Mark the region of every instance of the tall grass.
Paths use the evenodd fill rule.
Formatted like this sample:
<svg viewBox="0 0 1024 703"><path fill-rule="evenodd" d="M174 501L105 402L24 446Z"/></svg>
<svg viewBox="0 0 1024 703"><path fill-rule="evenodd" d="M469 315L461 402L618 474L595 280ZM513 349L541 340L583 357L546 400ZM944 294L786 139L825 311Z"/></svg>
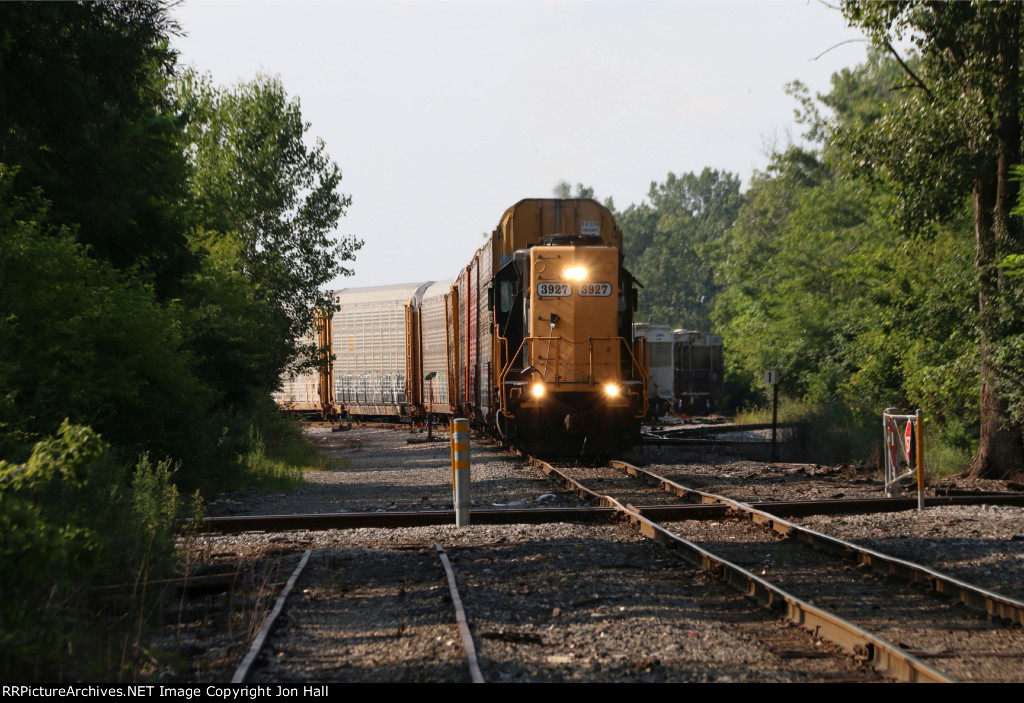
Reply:
<svg viewBox="0 0 1024 703"><path fill-rule="evenodd" d="M301 451L291 442L269 449L260 430L254 427L250 429L249 442L249 450L238 458L244 470L243 482L254 487L273 489L284 489L293 488L306 482L302 474L303 463L294 460Z"/></svg>
<svg viewBox="0 0 1024 703"><path fill-rule="evenodd" d="M292 418L284 415L274 408L272 412L263 413L250 424L244 451L239 453L239 462L242 468L241 486L280 489L292 488L305 482L302 472L310 470L323 470L326 464L320 452L306 437L300 424Z"/></svg>
<svg viewBox="0 0 1024 703"><path fill-rule="evenodd" d="M64 423L56 436L36 443L24 465L0 461L0 603L0 676L5 680L133 680L147 655L142 644L151 616L158 611L162 594L147 587L149 583L170 573L174 559L172 532L179 501L172 480L175 467L169 461L153 462L145 455L132 462L120 457L91 429Z"/></svg>
<svg viewBox="0 0 1024 703"><path fill-rule="evenodd" d="M924 436L925 448L924 454L926 470L934 477L942 477L961 473L969 464L977 446L977 441L972 428L956 424L932 426L926 416L924 420L925 432Z"/></svg>
<svg viewBox="0 0 1024 703"><path fill-rule="evenodd" d="M838 402L830 403L823 406L787 398L780 398L778 422L795 423L798 443L805 460L820 463L846 463L882 465L882 447L884 442L881 421L881 409L877 413L854 410ZM924 455L926 472L932 479L961 472L971 460L976 442L969 429L960 425L933 426L925 415ZM739 424L771 422L772 412L770 406L744 409L735 414L735 422Z"/></svg>
<svg viewBox="0 0 1024 703"><path fill-rule="evenodd" d="M178 489L188 495L198 489L206 497L222 492L256 487L287 488L301 483L301 471L321 467L320 453L305 437L299 424L294 420L283 415L268 397L265 403L251 407L245 413L223 412L196 433L194 454L182 460L182 469L176 474Z"/></svg>
<svg viewBox="0 0 1024 703"><path fill-rule="evenodd" d="M777 421L796 424L796 450L802 460L826 464L849 463L861 464L877 461L881 441L880 420L873 422L869 417L859 414L838 402L819 406L800 400L780 398ZM773 410L769 407L743 409L734 416L737 424L755 423L771 423Z"/></svg>

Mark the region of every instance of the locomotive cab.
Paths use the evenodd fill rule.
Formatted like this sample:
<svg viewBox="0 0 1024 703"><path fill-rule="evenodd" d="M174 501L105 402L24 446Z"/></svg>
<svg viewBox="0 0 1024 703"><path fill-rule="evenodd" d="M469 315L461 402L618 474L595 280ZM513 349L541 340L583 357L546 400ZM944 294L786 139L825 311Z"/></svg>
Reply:
<svg viewBox="0 0 1024 703"><path fill-rule="evenodd" d="M496 334L496 357L502 361L497 387L498 429L505 439L532 453L604 456L637 443L640 419L646 412L645 370L642 355L634 354L631 331L633 280L622 266L618 249L604 244L598 236L557 234L542 237L538 245L517 252L495 278L492 295Z"/></svg>

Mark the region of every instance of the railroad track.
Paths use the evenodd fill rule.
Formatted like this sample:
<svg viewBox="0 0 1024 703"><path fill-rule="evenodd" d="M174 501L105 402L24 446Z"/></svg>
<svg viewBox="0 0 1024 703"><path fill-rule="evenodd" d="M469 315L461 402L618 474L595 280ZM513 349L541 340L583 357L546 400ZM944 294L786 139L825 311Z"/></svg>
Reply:
<svg viewBox="0 0 1024 703"><path fill-rule="evenodd" d="M772 424L743 424L739 425L729 424L700 426L666 427L658 429L645 428L641 433L642 444L649 446L728 447L746 447L766 445L770 447L771 441L770 433L763 437L764 431L772 431ZM798 427L798 423L778 423L775 428L779 432L778 441L784 443L791 440ZM735 435L746 435L741 438Z"/></svg>
<svg viewBox="0 0 1024 703"><path fill-rule="evenodd" d="M416 511L323 513L282 515L249 515L202 518L199 522L199 531L224 534L370 528L394 528L454 524L454 510L421 510ZM909 510L917 507L917 498L897 498L846 499L758 502L747 503L752 508L767 511L778 517L797 517L819 515L865 514ZM558 523L563 522L603 522L615 519L616 510L612 507L543 507L545 508L471 509L472 523L477 525ZM733 509L728 503L712 499L698 504L681 503L666 495L658 503L650 502L634 506L642 515L664 521L725 519ZM926 498L926 506L979 505L1024 505L1024 494L979 494L975 495L932 497ZM193 520L185 520L183 526L193 526Z"/></svg>
<svg viewBox="0 0 1024 703"><path fill-rule="evenodd" d="M435 544L433 553L444 572L449 599L447 612L443 606L436 570L432 568L427 550L402 551L377 557L407 562L401 582L382 584L359 568L341 568L349 580L335 578L340 557L305 551L232 677L231 683L296 681L303 682L345 681L348 676L360 681L438 680L455 681L462 677L475 683L484 683L474 643L451 564L442 544ZM446 643L438 648L438 664L424 668L395 671L382 666L378 677L364 669L375 660L374 648L388 638L397 642L409 637L430 637ZM350 627L356 619L377 618L378 632L388 619L386 611L392 605L402 613L394 630L368 642L361 632L355 635ZM410 597L426 601L410 621L407 611ZM313 558L314 565L300 593L292 593ZM461 665L450 642L459 639L464 653ZM274 627L288 607L287 625ZM366 598L373 598L374 608L366 608Z"/></svg>
<svg viewBox="0 0 1024 703"><path fill-rule="evenodd" d="M628 464L614 461L615 470L650 481L673 498L713 503L746 520L717 521L713 530L692 528L697 523L655 522L628 503L643 495L645 502L654 502L649 491L625 486L620 473L574 467L557 467L535 460L536 465L588 500L616 509L644 534L679 550L691 561L716 574L766 606L783 611L791 621L824 636L887 675L905 681L971 680L1024 681L1024 636L1019 625L1024 622L1024 604L907 562L802 528L775 515L723 497L692 490ZM950 594L954 600L982 612L969 611L949 600L936 599L934 593ZM986 615L1016 624L1011 628L988 619ZM898 585L888 579L894 575L903 579ZM588 476L583 481L573 477L574 473ZM629 497L619 501L614 493ZM775 532L760 530L760 524Z"/></svg>
<svg viewBox="0 0 1024 703"><path fill-rule="evenodd" d="M532 537L512 536L498 526L464 531L449 548L466 604L466 618L474 633L488 681L640 680L647 681L877 681L876 674L845 661L836 662L821 644L795 628L779 630L774 616L721 585L701 576L674 555L620 525L523 527ZM285 618L266 641L248 676L234 678L251 684L347 681L468 681L445 588L434 551L408 532L377 537L363 536L340 537L335 547L315 549L284 608ZM295 547L294 537L279 537L274 544ZM750 655L757 642L766 651ZM286 557L293 567L300 553Z"/></svg>
<svg viewBox="0 0 1024 703"><path fill-rule="evenodd" d="M668 482L659 484L677 493L681 493L690 500L715 501L681 506L664 504L644 507L638 512L667 516L667 520L696 519L683 525L705 525L708 519L715 521L717 533L710 539L706 534L691 536L692 542L707 541L729 544L741 544L741 548L733 547L733 552L722 556L725 560L745 566L747 571L773 572L769 575L761 573L761 581L770 578L774 581L781 562L799 567L793 577L798 583L801 577L806 581L810 573L816 586L820 581L822 574L836 572L835 579L841 576L850 569L841 563L838 567L825 558L813 563L804 558L797 559L794 555L793 537L786 539L767 538L767 531L756 530L752 521L726 520L729 513L736 514L743 506L724 499L697 491L688 491ZM301 644L293 653L290 647L282 648L268 658L278 667L268 681L281 676L282 667L287 671L292 666L292 672L285 677L296 677L300 680L324 680L324 672L333 668L342 669L352 666L352 660L362 656L373 655L366 652L346 650L346 655L339 657L329 653L334 649L329 642L318 641L306 648ZM802 660L812 657L829 655L807 643L814 641L784 629L771 634L772 629L759 626L759 640L781 658L793 657ZM938 667L910 668L911 674L900 674L898 670L894 670L894 662L905 663L900 654L886 653L885 665L878 668L888 676L895 676L911 680L941 680L949 677ZM541 645L549 648L553 645L532 633L519 632L515 629L485 630L482 635L486 638L486 648L492 650L506 640L513 641L524 638L523 643ZM505 510L486 512L504 515L495 515L497 522L537 522L536 514L545 512L558 514L555 523L565 519L564 510L548 511ZM951 656L951 649L933 646L905 646L897 648L902 652L933 663L937 660L941 661ZM421 673L411 674L390 669L382 680L401 680L405 677L414 676L413 680L439 680L453 674L450 658L446 660L448 669L442 669L445 673L425 674ZM865 641L857 640L847 648L853 650L857 658L877 661L877 653L884 645L869 639ZM313 630L319 627L316 613L333 610L330 599L325 602L303 604L305 614L303 618ZM578 509L572 510L577 520L582 514L604 522L617 509L616 508ZM853 570L856 591L855 597L862 608L868 599L864 594L865 584L872 585L864 576L865 571ZM325 527L325 522L334 521L341 517L358 521L365 520L370 516L349 514L344 516L299 516L305 520L320 517L323 521L315 520L306 527L316 526ZM784 604L787 610L791 610L792 603L782 594L763 590L761 600L766 600L763 593L770 593L766 602L770 605ZM723 573L723 569L716 563L707 561L703 557L693 561L709 572ZM803 625L814 622L813 611L800 609L795 620ZM606 483L636 484L636 479L622 475L614 475L604 479ZM789 508L795 512L821 512L821 505L812 510L806 505L795 504ZM815 637L824 634L832 625L831 621L817 622ZM922 618L929 628L935 625L934 613L926 611ZM882 583L880 587L882 599L893 593L893 588ZM642 488L635 494L644 496L652 503L651 488ZM408 635L402 630L388 635L399 642ZM777 529L785 524L776 517L769 516L771 526ZM357 680L374 680L372 675L361 669ZM743 590L758 594L758 582L752 587L749 581ZM299 667L302 661L309 671L297 674L293 671ZM829 594L832 600L841 601L845 598L840 594ZM801 585L797 583L783 586L791 592ZM1002 650L1002 658L1015 657L1015 653ZM679 523L666 525L668 529L679 532ZM673 502L678 499L665 493L665 501ZM267 528L266 517L252 519L262 521L262 527ZM648 476L648 480L662 482L661 477ZM984 650L990 654L996 653L993 645ZM442 607L435 602L431 609L436 612ZM630 608L643 607L642 603L630 604ZM373 597L376 609L379 597L376 593ZM946 605L935 606L939 611L946 610ZM447 511L432 511L437 518L437 513L443 514ZM997 674L991 678L1007 680ZM418 580L413 576L411 583L416 584ZM447 521L451 522L451 513L447 514ZM313 588L313 593L319 593L319 588ZM733 531L731 535L726 534L727 529ZM520 519L529 515L528 521ZM260 524L250 521L248 525ZM448 647L443 653L449 655ZM555 518L555 515L549 515L548 519ZM623 467L640 471L625 465ZM287 523L286 516L280 516ZM901 594L901 601L907 600ZM347 614L343 619L353 617ZM1002 642L995 642L1001 648ZM411 574L417 569L409 569ZM737 582L732 577L729 582ZM451 627L450 619L446 627ZM810 605L823 605L821 602ZM656 532L651 534L660 538ZM403 560L410 557L400 556ZM592 473L594 469L585 469ZM785 532L792 532L788 527ZM895 592L900 593L898 587ZM427 678L414 678L422 676Z"/></svg>
<svg viewBox="0 0 1024 703"><path fill-rule="evenodd" d="M531 499L550 491L547 481L500 455L496 448L479 448L481 505L544 505L544 511L515 508L472 510L473 529L424 527L454 522L451 511L442 510L448 472L441 457L437 496L420 487L398 499L355 500L339 491L326 501L312 495L271 505L325 511L337 507L381 510L367 514L237 517L210 520L205 526L218 532L316 530L312 532L200 538L216 556L240 559L265 554L288 554L289 570L304 548L315 548L315 562L330 562L302 579L287 610L290 623L300 617L315 632L323 619L352 624L347 641L335 635L305 644L304 654L293 655L282 645L270 650L268 661L284 667L266 679L318 680L311 670L338 667L349 680L464 680L466 664L452 652L459 649L440 570L430 545L441 540L450 550L488 680L535 681L705 681L850 680L864 672L851 657L829 658L815 638L794 627L779 631L775 614L711 578L711 570L694 566L611 520L614 508L570 508L566 498L537 503ZM817 465L781 465L764 474L762 466L687 467L669 475L722 478L750 496L869 494L854 472L852 486L818 488L833 476ZM608 472L600 492L616 495L627 486L643 488L627 500L657 522L692 520L691 525L725 522L730 507L722 503L682 504L675 497L654 492L624 474ZM880 500L805 502L760 506L777 514L815 514L841 506L844 513L884 508ZM414 485L433 486L433 475L411 469L383 469ZM433 510L402 514L386 505L412 510L423 491ZM329 532L348 527L397 527L407 524L420 525L409 529ZM794 485L791 491L745 490L757 479L769 487ZM356 488L366 481L364 465L351 472ZM377 621L361 621L363 611L392 614ZM971 528L984 513L973 509L963 527ZM846 524L872 523L872 518L852 517ZM998 508L992 512L1008 516L1017 511ZM752 557L748 571L765 564ZM385 563L395 570L393 575L382 574ZM395 452L396 467L406 455Z"/></svg>

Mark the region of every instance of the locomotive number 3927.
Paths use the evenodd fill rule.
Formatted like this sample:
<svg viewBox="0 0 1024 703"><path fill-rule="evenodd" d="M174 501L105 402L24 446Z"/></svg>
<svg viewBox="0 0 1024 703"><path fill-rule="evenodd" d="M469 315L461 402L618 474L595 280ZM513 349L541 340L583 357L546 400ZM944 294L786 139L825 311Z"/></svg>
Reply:
<svg viewBox="0 0 1024 703"><path fill-rule="evenodd" d="M606 297L611 295L612 287L610 283L604 282L595 282L591 283L580 283L578 290L580 296L599 297Z"/></svg>
<svg viewBox="0 0 1024 703"><path fill-rule="evenodd" d="M537 287L537 294L542 297L562 297L571 295L572 290L570 284L558 282L559 283L546 282L544 283L539 283Z"/></svg>

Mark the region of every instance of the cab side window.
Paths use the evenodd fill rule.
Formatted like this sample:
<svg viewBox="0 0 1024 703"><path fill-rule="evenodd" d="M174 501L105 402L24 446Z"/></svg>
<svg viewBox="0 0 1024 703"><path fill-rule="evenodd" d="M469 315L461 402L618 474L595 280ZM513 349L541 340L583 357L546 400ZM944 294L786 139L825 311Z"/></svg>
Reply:
<svg viewBox="0 0 1024 703"><path fill-rule="evenodd" d="M507 280L500 281L499 294L499 311L507 314L512 308L514 297L514 287L515 281Z"/></svg>

